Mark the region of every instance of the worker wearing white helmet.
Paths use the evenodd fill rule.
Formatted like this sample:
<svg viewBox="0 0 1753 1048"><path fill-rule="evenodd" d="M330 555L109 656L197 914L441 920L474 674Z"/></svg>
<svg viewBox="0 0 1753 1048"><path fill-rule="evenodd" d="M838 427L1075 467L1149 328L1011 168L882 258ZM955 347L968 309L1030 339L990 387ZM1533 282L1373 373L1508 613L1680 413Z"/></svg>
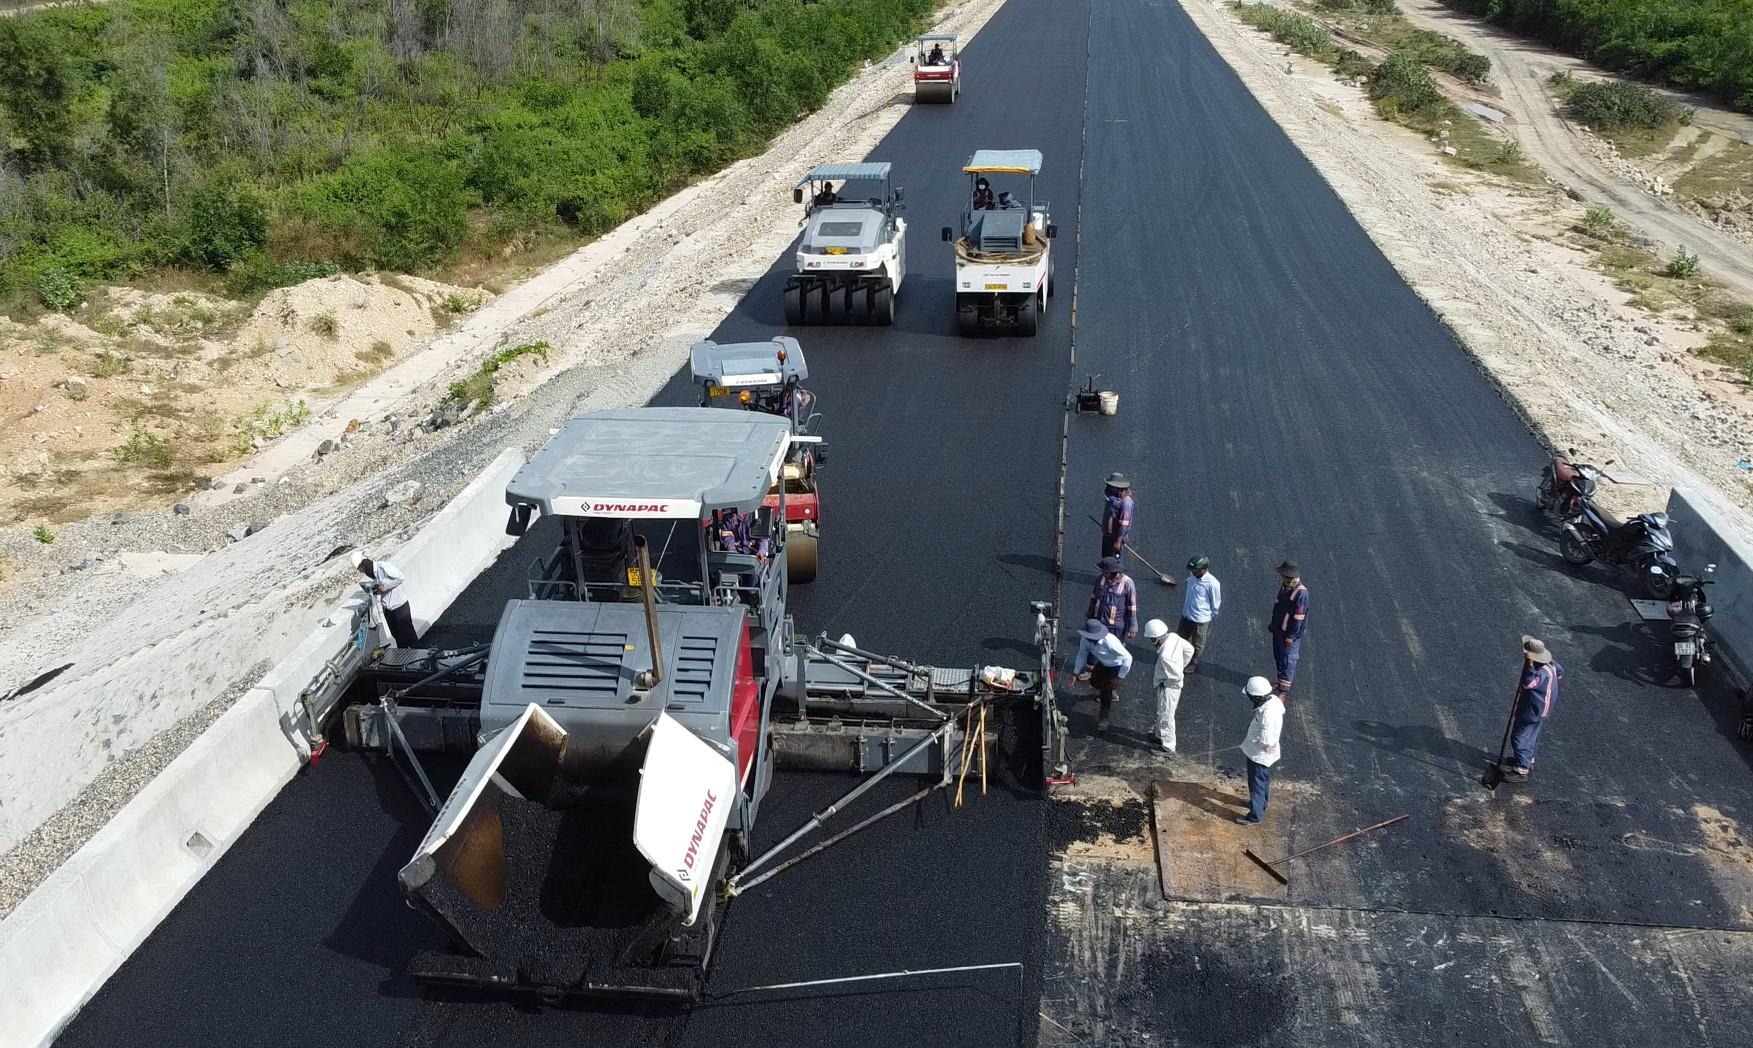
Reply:
<svg viewBox="0 0 1753 1048"><path fill-rule="evenodd" d="M1157 655L1153 676L1153 687L1157 702L1157 726L1154 733L1155 740L1166 753L1176 753L1176 714L1184 683L1185 669L1194 652L1193 645L1186 639L1171 631L1162 619L1151 619L1144 626L1144 637L1156 647Z"/></svg>
<svg viewBox="0 0 1753 1048"><path fill-rule="evenodd" d="M407 595L404 590L405 578L397 567L385 560L374 561L362 549L355 548L350 554L350 563L369 581L363 585L380 599L386 622L397 647L408 648L417 646L419 637L414 625Z"/></svg>
<svg viewBox="0 0 1753 1048"><path fill-rule="evenodd" d="M1260 823L1267 807L1271 769L1281 756L1280 740L1285 710L1284 702L1265 677L1255 676L1248 679L1243 690L1254 710L1247 734L1240 747L1246 758L1250 805L1248 814L1234 818L1237 823L1246 825Z"/></svg>

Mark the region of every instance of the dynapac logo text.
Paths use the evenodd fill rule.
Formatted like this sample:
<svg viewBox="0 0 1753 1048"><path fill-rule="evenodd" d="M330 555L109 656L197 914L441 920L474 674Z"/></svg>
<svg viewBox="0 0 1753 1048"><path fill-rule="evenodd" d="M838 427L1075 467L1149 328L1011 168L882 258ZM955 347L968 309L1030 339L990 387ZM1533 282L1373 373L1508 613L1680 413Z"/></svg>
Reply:
<svg viewBox="0 0 1753 1048"><path fill-rule="evenodd" d="M715 792L708 791L700 811L683 860L684 867L691 870L695 867L710 815L716 803Z"/></svg>
<svg viewBox="0 0 1753 1048"><path fill-rule="evenodd" d="M633 513L664 512L668 510L668 503L630 503L608 502L592 502L589 510L594 513Z"/></svg>

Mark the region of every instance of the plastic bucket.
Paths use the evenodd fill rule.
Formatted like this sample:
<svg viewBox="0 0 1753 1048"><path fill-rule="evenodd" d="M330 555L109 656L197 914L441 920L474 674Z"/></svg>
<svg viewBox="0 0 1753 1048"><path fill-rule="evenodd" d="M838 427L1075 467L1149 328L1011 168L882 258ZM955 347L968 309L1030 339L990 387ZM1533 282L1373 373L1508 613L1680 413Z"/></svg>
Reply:
<svg viewBox="0 0 1753 1048"><path fill-rule="evenodd" d="M1119 395L1117 391L1101 391L1098 396L1099 410L1100 414L1107 416L1113 416L1117 414Z"/></svg>

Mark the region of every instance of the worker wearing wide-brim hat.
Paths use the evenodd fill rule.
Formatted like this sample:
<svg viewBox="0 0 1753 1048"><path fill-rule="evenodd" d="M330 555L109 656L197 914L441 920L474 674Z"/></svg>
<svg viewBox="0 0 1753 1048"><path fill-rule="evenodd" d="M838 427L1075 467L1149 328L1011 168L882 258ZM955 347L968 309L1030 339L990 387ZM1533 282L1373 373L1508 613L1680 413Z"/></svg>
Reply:
<svg viewBox="0 0 1753 1048"><path fill-rule="evenodd" d="M1507 779L1524 780L1530 775L1544 725L1553 710L1564 673L1562 665L1556 662L1544 641L1525 635L1522 639L1523 666L1521 682L1512 722L1510 759L1504 762L1502 770Z"/></svg>
<svg viewBox="0 0 1753 1048"><path fill-rule="evenodd" d="M1138 628L1136 587L1134 581L1124 572L1122 563L1117 556L1107 556L1096 563L1101 574L1094 586L1086 618L1100 620L1109 629L1119 634L1127 641L1136 637Z"/></svg>
<svg viewBox="0 0 1753 1048"><path fill-rule="evenodd" d="M1078 633L1080 644L1071 670L1075 679L1089 681L1097 694L1099 705L1097 732L1104 733L1108 727L1111 708L1123 681L1132 667L1133 657L1119 637L1098 619L1090 618Z"/></svg>
<svg viewBox="0 0 1753 1048"><path fill-rule="evenodd" d="M1104 507L1101 524L1102 532L1102 557L1123 557L1133 522L1135 506L1130 478L1122 472L1112 472L1105 478Z"/></svg>
<svg viewBox="0 0 1753 1048"><path fill-rule="evenodd" d="M1300 646L1306 630L1309 607L1308 588L1302 583L1299 566L1288 558L1277 568L1281 583L1269 622L1269 629L1277 675L1275 694L1282 699L1288 697L1300 659Z"/></svg>

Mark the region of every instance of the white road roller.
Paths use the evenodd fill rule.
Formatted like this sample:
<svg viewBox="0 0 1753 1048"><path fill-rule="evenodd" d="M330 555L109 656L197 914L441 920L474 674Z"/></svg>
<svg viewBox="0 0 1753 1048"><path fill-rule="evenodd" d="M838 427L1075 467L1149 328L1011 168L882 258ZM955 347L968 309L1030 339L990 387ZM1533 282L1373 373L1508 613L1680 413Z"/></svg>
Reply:
<svg viewBox="0 0 1753 1048"><path fill-rule="evenodd" d="M958 38L952 34L925 34L915 40L915 52L911 59L914 67L915 102L934 102L953 103L958 99L960 88L960 64Z"/></svg>
<svg viewBox="0 0 1753 1048"><path fill-rule="evenodd" d="M1034 149L977 150L964 167L970 181L970 202L962 214L960 236L947 226L941 231L944 242L954 241L957 324L961 334L971 336L990 329L1008 329L1019 335L1034 336L1055 286L1051 242L1058 232L1050 220L1049 205L1034 195L1043 155ZM1027 177L1026 198L1019 199L1012 190L999 189L1006 181L1015 185L1017 176Z"/></svg>
<svg viewBox="0 0 1753 1048"><path fill-rule="evenodd" d="M796 253L796 274L786 281L783 293L786 320L790 324L893 324L897 298L905 273L905 221L898 213L903 209L902 190L892 185L887 161L819 165L794 186L794 201L806 204L803 234Z"/></svg>

